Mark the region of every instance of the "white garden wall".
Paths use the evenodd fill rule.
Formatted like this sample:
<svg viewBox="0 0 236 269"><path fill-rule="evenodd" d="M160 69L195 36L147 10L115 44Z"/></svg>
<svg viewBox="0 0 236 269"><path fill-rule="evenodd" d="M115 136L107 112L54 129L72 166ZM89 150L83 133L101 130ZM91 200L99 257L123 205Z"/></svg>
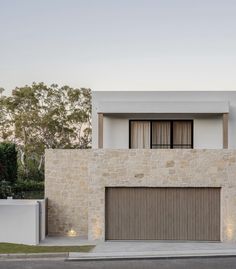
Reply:
<svg viewBox="0 0 236 269"><path fill-rule="evenodd" d="M0 242L15 243L23 244L36 245L39 243L40 239L43 240L45 237L45 200L16 200L8 199L6 200L0 200Z"/></svg>

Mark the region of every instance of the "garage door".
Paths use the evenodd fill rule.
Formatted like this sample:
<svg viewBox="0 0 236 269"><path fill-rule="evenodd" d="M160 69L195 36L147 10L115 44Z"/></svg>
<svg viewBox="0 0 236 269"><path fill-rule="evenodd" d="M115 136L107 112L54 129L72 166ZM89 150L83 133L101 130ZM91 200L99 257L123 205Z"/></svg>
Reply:
<svg viewBox="0 0 236 269"><path fill-rule="evenodd" d="M106 189L106 224L105 228L107 240L187 240L210 241L220 241L220 188L164 188L124 187L112 187Z"/></svg>

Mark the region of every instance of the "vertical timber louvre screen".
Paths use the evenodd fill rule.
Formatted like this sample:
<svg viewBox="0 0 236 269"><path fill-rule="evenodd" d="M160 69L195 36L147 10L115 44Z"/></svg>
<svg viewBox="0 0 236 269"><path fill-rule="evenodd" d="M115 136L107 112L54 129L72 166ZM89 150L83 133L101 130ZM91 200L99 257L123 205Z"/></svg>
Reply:
<svg viewBox="0 0 236 269"><path fill-rule="evenodd" d="M170 187L166 188L138 187L112 187L106 189L106 226L105 228L106 240L179 240L202 241L220 241L220 188L174 188Z"/></svg>

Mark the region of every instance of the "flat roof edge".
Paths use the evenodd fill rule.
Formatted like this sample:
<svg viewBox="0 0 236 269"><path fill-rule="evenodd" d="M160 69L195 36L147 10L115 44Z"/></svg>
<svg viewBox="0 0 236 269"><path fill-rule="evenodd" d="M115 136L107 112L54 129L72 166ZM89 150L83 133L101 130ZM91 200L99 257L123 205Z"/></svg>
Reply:
<svg viewBox="0 0 236 269"><path fill-rule="evenodd" d="M96 109L98 113L229 113L229 103L227 102L168 102L164 102L142 101L144 102L138 101L126 101L128 102L122 101L106 101L102 102L99 102L97 109Z"/></svg>

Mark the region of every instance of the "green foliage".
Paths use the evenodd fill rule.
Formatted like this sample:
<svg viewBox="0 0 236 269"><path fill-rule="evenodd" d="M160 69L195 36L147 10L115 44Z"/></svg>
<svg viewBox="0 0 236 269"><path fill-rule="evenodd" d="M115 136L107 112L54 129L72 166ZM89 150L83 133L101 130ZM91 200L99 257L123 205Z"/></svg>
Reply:
<svg viewBox="0 0 236 269"><path fill-rule="evenodd" d="M12 194L12 189L10 183L5 181L0 181L0 199L6 199L8 197L12 196L13 192Z"/></svg>
<svg viewBox="0 0 236 269"><path fill-rule="evenodd" d="M0 143L0 181L4 181L15 182L17 178L17 154L16 149L14 144L8 143Z"/></svg>
<svg viewBox="0 0 236 269"><path fill-rule="evenodd" d="M44 197L44 191L26 191L23 193L23 197L20 199L35 199L33 200L37 199L35 200L40 199L44 199L45 195Z"/></svg>
<svg viewBox="0 0 236 269"><path fill-rule="evenodd" d="M30 86L18 87L12 92L12 96L8 97L0 97L0 104L1 108L0 115L0 140L13 142L17 144L18 155L19 171L18 178L24 180L43 180L44 170L44 150L50 148L89 148L91 145L91 91L85 88L75 89L68 86L59 87L55 84L48 86L43 83L34 83Z"/></svg>
<svg viewBox="0 0 236 269"><path fill-rule="evenodd" d="M44 182L28 181L17 181L13 184L10 182L4 181L0 181L0 199L5 199L8 197L12 197L16 199L31 198L43 198L44 186Z"/></svg>
<svg viewBox="0 0 236 269"><path fill-rule="evenodd" d="M37 160L29 158L25 158L25 161L28 171L26 174L25 171L23 164L22 166L20 160L18 159L19 166L18 167L18 180L21 181L28 181L32 180L37 181L42 181L44 177L44 170L42 166L41 169L38 169L39 164L38 164Z"/></svg>
<svg viewBox="0 0 236 269"><path fill-rule="evenodd" d="M19 180L12 186L13 194L12 196L15 198L17 197L23 199L43 199L44 197L44 183L43 181L39 182L31 180L29 181L27 180L23 181Z"/></svg>
<svg viewBox="0 0 236 269"><path fill-rule="evenodd" d="M28 191L43 191L44 189L44 182L38 182L31 180L29 181L17 181L13 186L14 192L16 193Z"/></svg>

